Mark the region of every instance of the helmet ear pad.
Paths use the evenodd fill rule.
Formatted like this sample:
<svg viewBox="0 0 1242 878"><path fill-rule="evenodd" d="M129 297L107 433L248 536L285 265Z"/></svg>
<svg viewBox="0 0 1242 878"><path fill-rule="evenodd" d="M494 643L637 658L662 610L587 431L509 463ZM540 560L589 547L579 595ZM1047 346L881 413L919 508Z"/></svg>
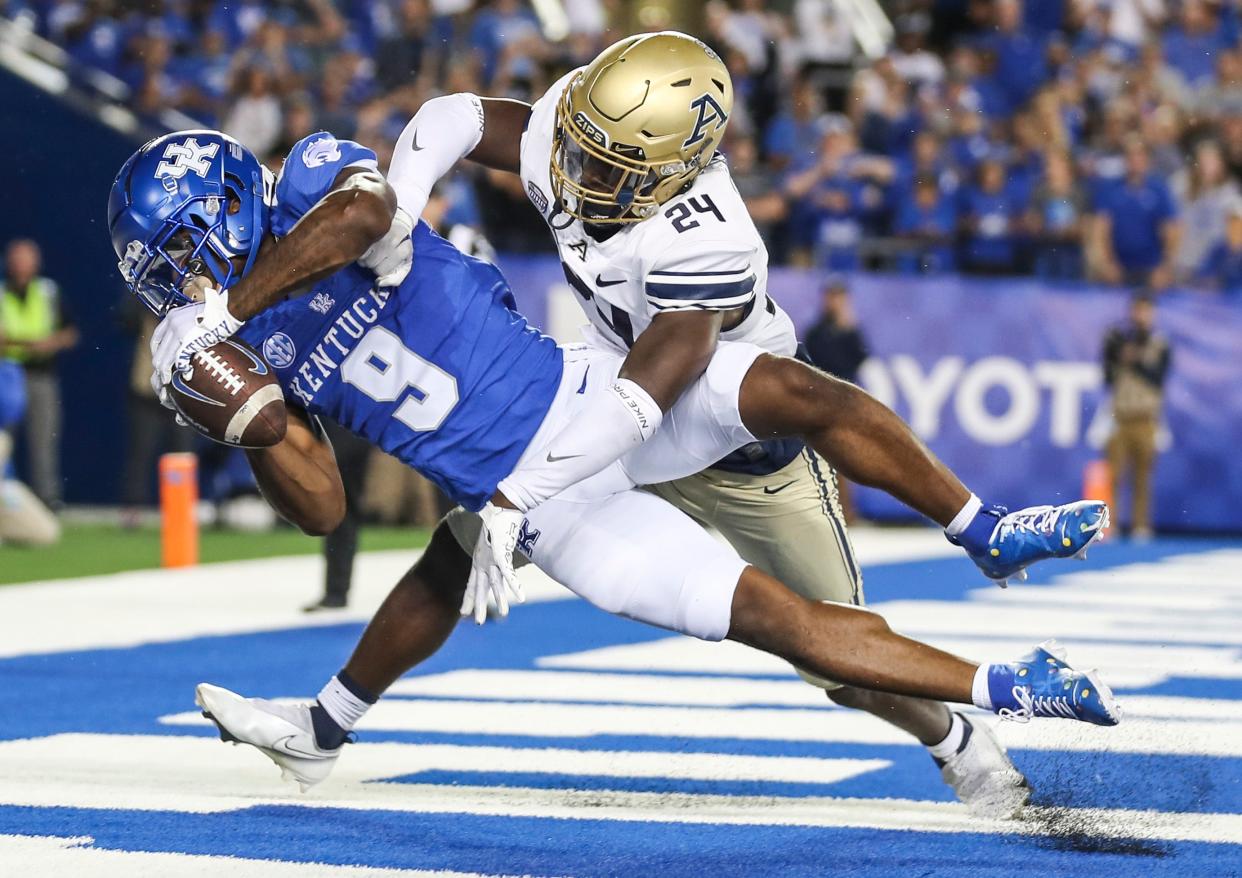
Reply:
<svg viewBox="0 0 1242 878"><path fill-rule="evenodd" d="M653 189L651 195L658 206L675 197L689 185L714 157L719 138L708 138L698 152L685 164L683 169L659 180Z"/></svg>

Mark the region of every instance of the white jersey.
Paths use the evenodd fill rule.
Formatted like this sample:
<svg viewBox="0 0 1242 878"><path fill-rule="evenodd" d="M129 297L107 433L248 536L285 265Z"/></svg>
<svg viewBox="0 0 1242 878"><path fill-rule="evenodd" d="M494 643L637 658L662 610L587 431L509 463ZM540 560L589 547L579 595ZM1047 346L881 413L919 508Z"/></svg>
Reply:
<svg viewBox="0 0 1242 878"><path fill-rule="evenodd" d="M556 106L574 71L555 83L535 105L521 143L520 172L526 193L552 230L565 274L594 329L586 339L624 353L658 313L673 310L746 310L743 322L721 335L722 339L748 341L776 354L791 355L797 346L792 322L767 294L767 251L721 156L716 158L698 175L688 189L661 206L656 216L624 226L601 243L588 235L581 222L563 212L551 197L550 161L556 122Z"/></svg>

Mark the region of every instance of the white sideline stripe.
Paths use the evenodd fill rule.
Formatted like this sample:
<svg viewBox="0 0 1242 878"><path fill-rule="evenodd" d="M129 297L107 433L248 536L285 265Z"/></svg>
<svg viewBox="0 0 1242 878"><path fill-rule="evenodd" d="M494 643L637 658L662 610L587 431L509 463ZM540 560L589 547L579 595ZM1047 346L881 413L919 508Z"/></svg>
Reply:
<svg viewBox="0 0 1242 878"><path fill-rule="evenodd" d="M280 795L274 765L250 748L226 748L210 738L65 735L0 745L6 781L0 788L0 803L38 805L62 805L103 810L121 809L213 813L263 805L520 817L725 825L773 825L886 829L948 833L1045 834L1049 824L1085 826L1096 836L1186 841L1242 843L1242 814L1195 814L1103 809L1056 809L1054 821L1040 821L1044 809L1030 809L1033 821L990 821L972 817L963 805L908 800L652 793L616 791L366 783L353 764L363 761L350 751L330 779L307 795ZM350 750L371 748L383 759L406 745L357 745ZM33 765L33 758L55 755L65 758Z"/></svg>
<svg viewBox="0 0 1242 878"><path fill-rule="evenodd" d="M722 677L669 676L550 671L505 671L461 670L441 674L403 678L392 685L386 695L522 701L585 701L640 704L725 706L752 705L790 705L815 707L831 705L821 690L797 679L777 681Z"/></svg>
<svg viewBox="0 0 1242 878"><path fill-rule="evenodd" d="M348 609L307 615L299 609L321 593L324 561L318 556L294 556L206 565L178 570L150 570L68 580L11 585L0 588L0 658L83 649L130 647L147 643L172 642L192 638L368 621L385 596L420 555L419 549L363 553L358 559ZM574 598L572 594L529 565L521 572L528 603ZM50 620L44 624L31 624L35 620Z"/></svg>
<svg viewBox="0 0 1242 878"><path fill-rule="evenodd" d="M542 671L464 670L401 679L389 689L386 697L441 697L450 699L546 702L557 703L588 702L611 704L723 707L753 705L841 710L824 696L822 690L798 680L760 680L741 678ZM1234 699L1206 699L1165 696L1126 695L1123 699L1126 718L1194 719L1242 722L1242 701Z"/></svg>
<svg viewBox="0 0 1242 878"><path fill-rule="evenodd" d="M681 637L671 637L658 640L545 657L536 661L543 668L739 676L762 676L794 677L789 665L774 657L727 641L717 644ZM1139 688L1157 684L1171 677L1242 679L1242 650L1228 647L1146 645L1075 640L1071 644L1069 659L1078 668L1100 667L1107 682L1115 688ZM1036 641L1030 637L999 638L989 637L963 639L948 635L929 635L925 640L938 648L975 660L991 661L1012 659L1029 651Z"/></svg>
<svg viewBox="0 0 1242 878"><path fill-rule="evenodd" d="M394 743L363 743L351 745L332 777L331 787L342 781L357 783L382 780L429 771L524 772L557 775L588 775L616 778L665 778L685 780L832 784L891 766L889 760L771 756L740 756L732 754L631 751L605 751L449 745L413 745ZM118 790L149 791L151 784L187 795L200 790L209 798L235 796L234 764L238 762L262 768L260 776L270 781L276 769L264 760L255 760L249 748L227 748L216 739L184 736L142 736L71 734L0 743L0 776L6 778L0 801L9 804L37 804L33 801L21 801L23 786L28 797L45 784L52 795L66 784L77 786L89 784L105 797ZM215 781L201 778L213 765L221 774Z"/></svg>
<svg viewBox="0 0 1242 878"><path fill-rule="evenodd" d="M436 878L486 878L479 873L393 869L267 860L256 860L233 857L160 852L132 852L93 847L94 839L87 837L66 838L39 836L0 835L0 861L12 875L84 875L93 878L133 878L137 876L158 876L162 878L219 878L222 874L234 878Z"/></svg>
<svg viewBox="0 0 1242 878"><path fill-rule="evenodd" d="M895 727L855 710L827 713L818 709L763 709L735 710L724 708L542 703L536 702L381 700L359 724L359 730L582 738L605 735L701 739L705 738L916 745L913 739ZM1040 719L1027 724L1001 723L1001 736L1006 745L1025 749L1231 756L1242 756L1242 722L1189 720L1176 722L1130 718L1117 727L1106 728L1060 719ZM195 711L160 717L162 723L180 726L201 726L211 724Z"/></svg>
<svg viewBox="0 0 1242 878"><path fill-rule="evenodd" d="M359 556L348 610L306 615L299 608L319 595L323 576L323 560L316 556L296 556L203 565L181 570L150 570L11 585L0 588L0 658L99 648L120 648L207 636L257 632L367 621L395 583L418 558L420 549L364 553ZM863 529L852 536L862 564L897 562L961 554L935 530L913 529ZM528 603L574 598L570 592L528 564L520 573Z"/></svg>
<svg viewBox="0 0 1242 878"><path fill-rule="evenodd" d="M1216 611L1197 614L1173 614L1165 610L1126 607L1120 596L1116 602L1093 609L1080 607L1067 611L1051 606L1027 605L1004 609L981 602L975 605L958 601L892 601L872 605L898 631L922 639L934 636L994 636L999 626L1014 637L1024 635L1033 644L1053 635L1063 642L1093 641L1204 644L1242 646L1242 626L1237 625L1236 614Z"/></svg>
<svg viewBox="0 0 1242 878"><path fill-rule="evenodd" d="M732 642L709 643L684 637L670 637L657 640L543 657L536 661L541 668L716 675L794 677L789 665L782 660ZM1107 682L1115 688L1139 688L1157 684L1171 677L1242 679L1242 648L1186 645L1138 644L1073 640L1070 645L1069 659L1076 668L1100 667ZM961 638L950 634L929 634L921 638L940 648L974 660L1005 661L1027 653L1039 639L1034 636ZM958 604L962 614L969 612L968 605ZM874 607L883 612L886 605L877 603Z"/></svg>

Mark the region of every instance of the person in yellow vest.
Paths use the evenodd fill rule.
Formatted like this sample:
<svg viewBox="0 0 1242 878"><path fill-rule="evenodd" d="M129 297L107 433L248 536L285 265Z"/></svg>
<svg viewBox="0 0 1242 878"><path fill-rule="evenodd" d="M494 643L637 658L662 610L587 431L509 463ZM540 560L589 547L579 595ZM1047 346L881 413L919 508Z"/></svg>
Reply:
<svg viewBox="0 0 1242 878"><path fill-rule="evenodd" d="M77 344L79 336L55 282L41 275L41 251L36 243L28 239L15 239L8 244L5 255L5 280L0 292L0 357L16 362L25 370L27 406L25 429L31 488L43 502L54 509L61 504L60 443L62 413L56 359L59 353Z"/></svg>

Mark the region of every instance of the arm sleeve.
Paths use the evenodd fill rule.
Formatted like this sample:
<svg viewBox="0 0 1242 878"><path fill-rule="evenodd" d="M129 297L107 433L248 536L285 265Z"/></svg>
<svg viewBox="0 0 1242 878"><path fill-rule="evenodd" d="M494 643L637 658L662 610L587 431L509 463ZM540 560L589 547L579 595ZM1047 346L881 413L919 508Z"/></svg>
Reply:
<svg viewBox="0 0 1242 878"><path fill-rule="evenodd" d="M663 413L653 399L636 383L627 379L617 379L585 401L581 412L549 442L543 455L528 462L500 482L498 488L519 510L527 511L575 484L598 473L654 435L662 420Z"/></svg>
<svg viewBox="0 0 1242 878"><path fill-rule="evenodd" d="M669 248L654 262L645 279L645 295L654 312L686 310L729 310L745 306L754 299L755 276L751 264L754 248L741 249L736 242L716 242L691 240Z"/></svg>
<svg viewBox="0 0 1242 878"><path fill-rule="evenodd" d="M459 93L432 99L424 103L406 126L396 143L387 179L397 195L398 205L415 218L420 217L425 208L434 184L450 170L456 162L473 151L481 141L484 122L483 108L480 99L475 94Z"/></svg>

